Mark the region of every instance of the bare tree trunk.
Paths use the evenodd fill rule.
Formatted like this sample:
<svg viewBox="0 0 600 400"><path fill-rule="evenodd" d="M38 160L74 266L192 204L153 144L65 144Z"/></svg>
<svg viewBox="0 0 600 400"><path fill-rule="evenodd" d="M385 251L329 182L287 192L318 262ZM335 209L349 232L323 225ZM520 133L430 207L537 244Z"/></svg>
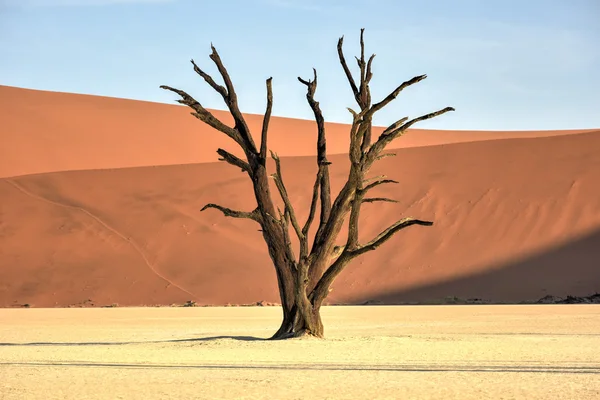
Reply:
<svg viewBox="0 0 600 400"><path fill-rule="evenodd" d="M310 265L305 262L300 262L296 267L295 271L294 294L294 304L288 313L284 307L284 320L280 328L272 338L277 339L307 335L318 337L323 337L324 331L320 311L322 300L315 302L310 299L308 295L308 286L309 280L308 273Z"/></svg>
<svg viewBox="0 0 600 400"><path fill-rule="evenodd" d="M294 305L290 311L287 311L284 307L284 317L281 326L271 338L272 340L292 338L292 337L311 336L320 338L324 338L324 328L320 313L321 305L314 305L309 302L309 307L304 310Z"/></svg>

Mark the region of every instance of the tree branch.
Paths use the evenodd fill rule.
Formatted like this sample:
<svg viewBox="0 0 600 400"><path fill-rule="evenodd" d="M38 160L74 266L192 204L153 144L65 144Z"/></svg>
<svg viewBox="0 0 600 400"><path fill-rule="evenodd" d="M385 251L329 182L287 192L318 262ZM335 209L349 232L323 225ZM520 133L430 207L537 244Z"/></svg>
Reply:
<svg viewBox="0 0 600 400"><path fill-rule="evenodd" d="M359 105L361 104L359 91L351 72L346 62L345 57L343 53L343 41L344 37L343 36L339 39L337 47L339 59L345 73L354 95L355 99Z"/></svg>
<svg viewBox="0 0 600 400"><path fill-rule="evenodd" d="M361 129L365 130L364 129L362 121L362 117L364 114L364 110L360 113L356 113L353 109L347 108L352 113L353 117L353 121L350 130L350 140L349 157L352 164L356 167L361 161L362 156L361 145Z"/></svg>
<svg viewBox="0 0 600 400"><path fill-rule="evenodd" d="M370 119L368 120L363 122L362 124L364 127L359 137L362 139L361 148L360 146L361 152L361 157L367 150L371 143L372 129L372 123Z"/></svg>
<svg viewBox="0 0 600 400"><path fill-rule="evenodd" d="M364 198L362 201L362 203L385 202L398 203L398 201L393 199L381 197L376 197L374 198Z"/></svg>
<svg viewBox="0 0 600 400"><path fill-rule="evenodd" d="M228 94L226 88L220 85L218 85L210 75L206 73L198 67L194 60L192 58L191 62L194 68L194 71L200 75L210 86L222 96L225 101L227 101L227 98Z"/></svg>
<svg viewBox="0 0 600 400"><path fill-rule="evenodd" d="M364 186L363 192L365 192L365 193L373 188L382 184L386 184L391 183L398 184L399 182L394 180L388 179L381 179L369 184L365 187Z"/></svg>
<svg viewBox="0 0 600 400"><path fill-rule="evenodd" d="M326 270L318 281L311 293L310 292L309 299L312 304L321 304L328 294L331 285L335 279L352 259L349 255L347 248L336 246L338 250L333 252L337 257L330 267Z"/></svg>
<svg viewBox="0 0 600 400"><path fill-rule="evenodd" d="M212 53L209 56L216 66L224 81L227 91L227 95L224 99L235 122L235 127L242 137L244 144L244 149L252 153L256 153L256 147L249 129L241 112L238 105L237 96L231 79L215 47L211 44Z"/></svg>
<svg viewBox="0 0 600 400"><path fill-rule="evenodd" d="M414 77L408 81L406 81L399 86L391 93L388 96L378 103L374 104L369 111L370 115L374 114L380 110L396 98L400 92L406 88L423 80L426 79L427 75L423 75Z"/></svg>
<svg viewBox="0 0 600 400"><path fill-rule="evenodd" d="M316 69L313 68L313 80L305 80L298 76L298 80L307 87L307 92L306 97L316 120L318 131L317 148L318 166L327 163L325 125L325 121L319 104L314 97L317 86L317 74Z"/></svg>
<svg viewBox="0 0 600 400"><path fill-rule="evenodd" d="M271 156L276 164L276 173L271 175L274 179L285 206L285 210L301 243L304 238L302 231L296 217L295 211L291 202L283 181L281 170L281 165L280 160L277 154L271 151Z"/></svg>
<svg viewBox="0 0 600 400"><path fill-rule="evenodd" d="M334 259L338 257L342 254L345 249L345 246L335 246L332 253L331 258Z"/></svg>
<svg viewBox="0 0 600 400"><path fill-rule="evenodd" d="M270 120L272 109L273 102L272 85L272 76L266 80L267 94L267 105L263 120L261 139L260 155L261 162L266 163L267 141L268 128Z"/></svg>
<svg viewBox="0 0 600 400"><path fill-rule="evenodd" d="M395 122L389 126L384 130L380 136L388 134L396 129L409 119L407 118L409 117L404 117L399 120Z"/></svg>
<svg viewBox="0 0 600 400"><path fill-rule="evenodd" d="M360 63L362 67L362 68L366 68L365 59L365 53L364 34L364 28L361 28L360 33L360 46L361 50ZM365 73L365 70L361 70L361 74L364 80Z"/></svg>
<svg viewBox="0 0 600 400"><path fill-rule="evenodd" d="M373 75L372 72L372 63L375 56L375 54L372 54L369 59L367 65L366 72L366 76L365 78L367 86L369 84L371 80Z"/></svg>
<svg viewBox="0 0 600 400"><path fill-rule="evenodd" d="M289 233L290 213L286 207L285 210L282 214L281 209L277 209L280 215L279 223L281 227L285 243L286 249L286 253L289 259L294 265L294 267L297 267L295 255L293 249Z"/></svg>
<svg viewBox="0 0 600 400"><path fill-rule="evenodd" d="M216 209L222 212L225 216L235 218L241 218L250 219L262 224L262 219L258 208L250 212L246 212L234 210L213 203L209 203L204 206L200 211L204 211L210 208Z"/></svg>
<svg viewBox="0 0 600 400"><path fill-rule="evenodd" d="M416 123L429 119L433 118L451 111L455 111L454 107L446 107L446 108L415 118L409 121L400 127L396 129L391 133L394 135L398 135L405 131L409 128ZM392 140L396 138L394 137Z"/></svg>
<svg viewBox="0 0 600 400"><path fill-rule="evenodd" d="M325 123L323 115L319 104L314 97L317 86L317 72L313 67L313 80L305 80L298 76L298 80L307 87L307 91L306 98L313 112L317 125L318 130L317 147L317 164L321 172L320 179L320 201L321 205L320 222L315 238L315 241L319 240L324 226L330 215L332 206L330 180L329 170L328 166L330 163L327 159Z"/></svg>
<svg viewBox="0 0 600 400"><path fill-rule="evenodd" d="M196 100L186 92L166 85L163 85L159 88L173 92L179 95L182 99L176 101L179 103L187 106L193 109L196 112L190 113L194 116L220 132L224 133L243 147L243 140L239 133L234 129L226 125L218 119L207 110Z"/></svg>
<svg viewBox="0 0 600 400"><path fill-rule="evenodd" d="M406 218L399 221L381 233L374 239L368 243L353 250L348 249L347 247L343 248L338 257L324 273L308 297L313 304L320 304L325 298L329 292L329 288L335 279L352 259L367 252L375 249L388 240L398 231L411 225L419 225L430 226L434 223L427 221L423 221L411 218Z"/></svg>
<svg viewBox="0 0 600 400"><path fill-rule="evenodd" d="M251 173L251 168L249 164L245 161L239 158L223 149L219 148L217 152L222 158L218 159L221 161L225 161L232 165L236 166L242 169L243 172Z"/></svg>
<svg viewBox="0 0 600 400"><path fill-rule="evenodd" d="M366 68L365 55L364 32L364 28L362 28L360 32L360 46L361 50L360 54L360 58L361 59L357 58L358 65L360 70L360 82L361 80L359 92L361 99L361 103L360 101L361 108L364 108L364 104L366 103L366 98L365 98L367 86L366 77Z"/></svg>
<svg viewBox="0 0 600 400"><path fill-rule="evenodd" d="M363 158L370 145L372 132L372 123L369 117L362 117L368 110L368 108L364 108L360 114L355 115L350 132L351 137L349 153L350 155L350 159L355 169L361 169L361 165L363 162Z"/></svg>
<svg viewBox="0 0 600 400"><path fill-rule="evenodd" d="M307 246L303 253L308 253L308 244L307 237L316 212L316 207L318 199L319 190L322 173L322 169L319 167L313 188L311 203L308 217L306 222L302 229L302 233L306 241L305 246Z"/></svg>
<svg viewBox="0 0 600 400"><path fill-rule="evenodd" d="M432 226L434 222L420 220L408 217L401 220L392 225L382 232L376 237L365 245L360 246L356 249L351 252L352 258L373 250L374 250L381 245L391 238L394 234L403 229L412 225Z"/></svg>
<svg viewBox="0 0 600 400"><path fill-rule="evenodd" d="M363 179L363 186L364 184L368 184L371 182L387 178L386 175L379 175L377 176Z"/></svg>
<svg viewBox="0 0 600 400"><path fill-rule="evenodd" d="M313 250L317 249L316 262L317 267L310 270L311 287L315 287L324 272L325 263L329 261L330 255L334 245L335 237L338 233L348 212L352 212L351 219L353 225L357 225L360 202L354 203L354 197L358 195L357 190L361 190L364 171L361 166L363 162L362 139L369 130L370 121L365 121L365 116L368 111L368 107L363 107L359 96L357 100L361 109L359 113L348 107L348 111L353 114L353 122L350 129L350 146L349 153L351 164L350 173L347 182L337 195L327 219L322 221L314 241ZM354 233L350 231L348 239L352 242Z"/></svg>
<svg viewBox="0 0 600 400"><path fill-rule="evenodd" d="M384 153L377 156L374 161L376 161L385 158L390 157L394 157L398 154L394 153Z"/></svg>
<svg viewBox="0 0 600 400"><path fill-rule="evenodd" d="M364 193L360 189L356 194L354 199L352 200L349 220L348 235L347 241L344 249L350 250L354 249L358 245L359 219L361 208L364 198Z"/></svg>
<svg viewBox="0 0 600 400"><path fill-rule="evenodd" d="M372 78L373 55L365 62L363 32L361 29L361 54L356 58L360 71L360 86L358 86L346 62L342 49L343 37L338 41L338 55L342 66L357 102L361 108L361 113L348 109L353 115L353 121L350 131L350 159L352 163L348 179L334 201L330 217L327 222L321 240L317 244L315 265L319 267L311 270L311 289L310 298L314 305L320 305L326 296L333 281L352 259L379 246L399 230L411 225L429 225L433 223L410 218L401 220L384 231L369 243L361 246L358 242L358 225L361 205L366 202L384 201L393 202L394 200L382 197L365 198L366 191L386 183L398 183L383 176L369 183L363 178L374 161L396 154L382 153L388 143L400 135L399 130L406 128L419 121L441 115L444 111L435 113L407 122L408 118L403 118L395 122L385 129L375 143L371 144L372 121L373 115L394 100L404 89L425 79L426 75L417 76L404 82L381 101L371 106L369 95L369 83ZM350 213L348 241L344 247L334 247L335 236L339 233L345 218ZM329 267L324 269L325 265L331 258L332 253L335 253L334 260Z"/></svg>
<svg viewBox="0 0 600 400"><path fill-rule="evenodd" d="M404 135L408 128L418 122L433 118L451 111L455 111L455 109L451 107L446 107L446 108L415 118L398 127L393 128L387 133L382 133L374 144L370 147L366 158L367 162L367 165L371 165L376 160L380 158L380 154L388 144L399 137ZM400 120L389 127L394 127Z"/></svg>

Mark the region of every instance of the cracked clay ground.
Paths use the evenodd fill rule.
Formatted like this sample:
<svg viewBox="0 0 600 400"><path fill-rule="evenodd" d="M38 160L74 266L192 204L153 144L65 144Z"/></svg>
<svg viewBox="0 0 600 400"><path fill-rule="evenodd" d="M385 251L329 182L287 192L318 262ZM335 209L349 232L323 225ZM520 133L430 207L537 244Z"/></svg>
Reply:
<svg viewBox="0 0 600 400"><path fill-rule="evenodd" d="M326 398L347 399L431 399L576 399L600 397L600 357L595 349L600 348L600 309L592 305L496 306L399 306L327 307L323 310L327 340L303 339L274 342L264 341L277 327L281 311L278 307L236 308L141 308L86 309L0 309L0 398L5 399L214 399Z"/></svg>

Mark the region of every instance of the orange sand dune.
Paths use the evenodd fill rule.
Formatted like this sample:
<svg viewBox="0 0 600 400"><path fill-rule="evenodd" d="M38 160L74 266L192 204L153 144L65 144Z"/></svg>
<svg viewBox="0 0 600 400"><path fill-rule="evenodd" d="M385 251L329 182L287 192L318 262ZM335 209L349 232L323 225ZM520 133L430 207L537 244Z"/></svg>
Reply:
<svg viewBox="0 0 600 400"><path fill-rule="evenodd" d="M476 297L498 301L519 301L552 295L586 295L600 288L600 132L527 139L508 139L399 149L397 157L380 160L372 175L384 174L402 183L381 189L379 194L399 199L399 204L365 205L361 225L361 240L367 240L395 219L408 215L436 221L433 227L410 227L376 251L353 262L336 282L330 300L335 303L360 302L371 299L389 302L430 300L445 296ZM90 300L97 305L116 303L123 305L166 304L191 300L207 304L245 303L278 300L274 272L255 222L226 218L214 210L198 212L207 201L246 210L252 209L250 182L239 170L221 162L201 164L52 173L0 179L0 307L26 303L36 306L65 306ZM176 132L156 139L136 162L158 161L164 150L163 162L197 158L216 147L216 139L201 147L190 131L203 129L201 123L190 124L189 133ZM316 165L313 157L285 157L282 161L290 197L304 220ZM41 93L49 98L60 99L82 99L81 109L90 112L89 103L122 104L126 110L112 109L111 114L140 112L172 114L179 131L192 119L175 107L114 100ZM347 172L347 155L331 156L333 189L338 191ZM144 121L133 118L119 131L131 135L129 151L146 135ZM80 168L92 153L81 154L74 161L43 159L37 167ZM59 120L65 124L65 133L75 125L90 126L73 107L73 126L64 116L46 124L56 130ZM109 157L105 153L87 166L123 162L126 152ZM67 141L54 130L45 136ZM170 150L159 149L160 141L169 142ZM287 148L274 140L280 154ZM32 146L23 139L14 146ZM24 96L40 92L16 91ZM16 166L14 159L3 165Z"/></svg>
<svg viewBox="0 0 600 400"><path fill-rule="evenodd" d="M229 139L190 116L188 107L103 97L42 91L0 86L0 177L6 177L69 170L102 169L212 162L217 160L216 148L224 147L239 155L236 145ZM316 127L313 121L273 117L270 126L270 147L282 156L314 155ZM585 130L532 132L467 132L423 130L397 141L392 147L406 147L503 138L548 136L585 132ZM330 154L346 153L348 148L348 127L341 124L328 124L328 150ZM263 116L247 115L248 123L256 136L260 130ZM227 123L231 122L230 114L215 110L215 115Z"/></svg>

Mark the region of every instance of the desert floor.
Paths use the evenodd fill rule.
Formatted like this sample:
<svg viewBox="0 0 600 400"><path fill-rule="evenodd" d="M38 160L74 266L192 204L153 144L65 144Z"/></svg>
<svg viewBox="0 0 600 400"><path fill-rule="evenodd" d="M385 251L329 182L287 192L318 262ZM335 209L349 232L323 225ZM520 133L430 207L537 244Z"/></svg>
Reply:
<svg viewBox="0 0 600 400"><path fill-rule="evenodd" d="M297 339L276 342L264 341L278 326L280 311L279 307L202 308L13 309L0 309L0 398L5 399L277 399L323 398L376 399L583 399L600 398L600 352L592 350L600 348L600 307L591 305L484 305L478 306L350 306L326 307L323 311L327 339Z"/></svg>

